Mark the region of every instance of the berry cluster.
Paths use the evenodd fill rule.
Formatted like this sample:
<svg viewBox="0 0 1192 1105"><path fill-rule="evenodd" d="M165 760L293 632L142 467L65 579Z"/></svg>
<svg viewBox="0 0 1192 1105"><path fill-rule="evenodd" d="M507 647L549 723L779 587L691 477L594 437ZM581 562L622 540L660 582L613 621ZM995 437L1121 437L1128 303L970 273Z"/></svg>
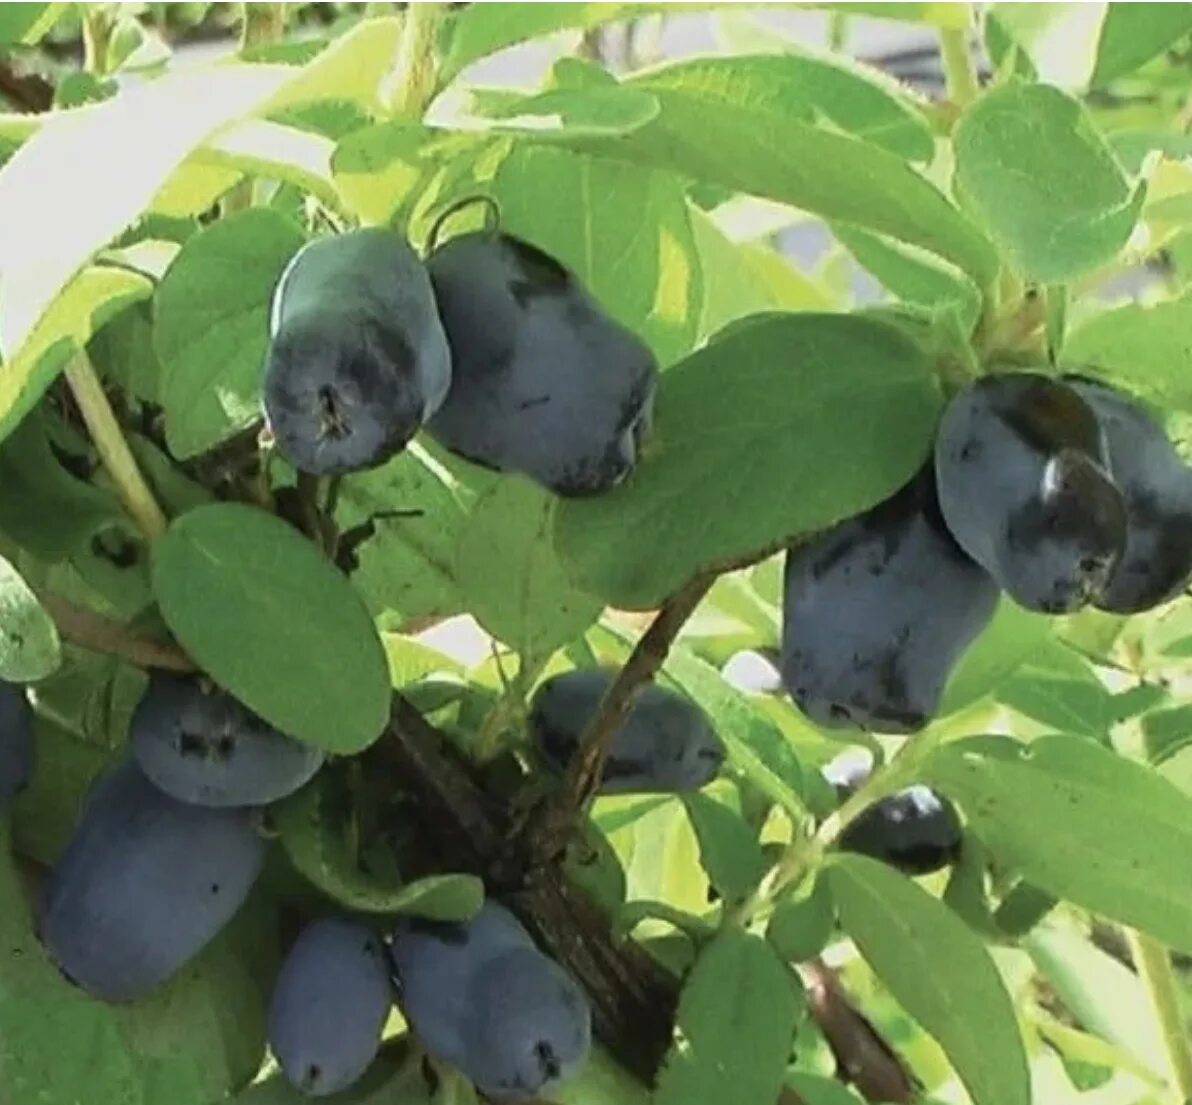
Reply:
<svg viewBox="0 0 1192 1105"><path fill-rule="evenodd" d="M857 727L891 733L912 733L931 721L952 667L993 615L1000 590L1026 609L1051 614L1069 614L1089 603L1107 611L1130 613L1147 610L1178 595L1192 576L1192 476L1157 420L1140 403L1101 383L1075 376L1053 378L1029 371L982 376L951 399L939 425L932 462L890 499L790 552L786 561L782 675L791 697L814 722L827 727Z"/></svg>
<svg viewBox="0 0 1192 1105"><path fill-rule="evenodd" d="M424 267L402 237L384 228L367 228L312 242L299 251L284 272L274 294L264 390L265 414L279 449L298 469L321 476L378 466L401 450L423 425L443 446L480 465L527 475L561 496L594 495L614 487L631 472L650 427L657 368L651 352L637 336L608 317L574 275L546 253L508 234L484 231L461 235L431 252Z"/></svg>
<svg viewBox="0 0 1192 1105"><path fill-rule="evenodd" d="M260 811L308 782L323 763L323 754L280 734L233 698L189 678L155 672L131 720L131 754L99 778L87 795L79 823L44 885L38 909L38 936L65 977L94 997L111 1002L136 1001L169 979L200 952L242 906L262 869L266 849ZM394 980L407 1017L434 1056L453 1063L492 1097L528 1097L573 1072L586 1053L590 1034L587 1001L569 975L539 952L513 916L491 902L470 923L454 925L400 919L389 941L350 916L324 918L308 925L291 948L276 982L269 1013L269 1041L285 1075L311 1096L333 1093L350 1086L374 1060L394 997ZM4 732L29 730L28 704L17 691L3 701L23 713Z"/></svg>

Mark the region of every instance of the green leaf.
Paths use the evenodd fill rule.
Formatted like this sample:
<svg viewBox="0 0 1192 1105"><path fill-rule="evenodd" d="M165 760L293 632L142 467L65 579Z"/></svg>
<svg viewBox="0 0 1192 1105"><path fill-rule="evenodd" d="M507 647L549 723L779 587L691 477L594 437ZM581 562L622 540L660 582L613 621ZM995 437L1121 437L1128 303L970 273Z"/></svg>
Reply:
<svg viewBox="0 0 1192 1105"><path fill-rule="evenodd" d="M1063 361L1069 365L1093 370L1109 378L1109 382L1139 392L1160 407L1192 410L1192 292L1181 297L1152 305L1132 304L1094 315L1069 335L1063 347Z"/></svg>
<svg viewBox="0 0 1192 1105"><path fill-rule="evenodd" d="M269 308L273 291L289 259L304 245L303 233L285 217L266 209L251 209L217 222L192 237L177 255L156 293L156 349L165 373L161 391L167 440L172 454L184 460L210 448L260 419L261 378L269 336Z"/></svg>
<svg viewBox="0 0 1192 1105"><path fill-rule="evenodd" d="M643 3L605 3L537 2L532 4L504 5L497 6L478 4L457 11L445 34L446 43L441 68L444 81L454 77L467 65L487 55L518 43L569 28L588 29L608 22L624 20L662 10L664 5ZM693 3L665 5L665 10L698 9L712 5Z"/></svg>
<svg viewBox="0 0 1192 1105"><path fill-rule="evenodd" d="M939 0L933 2L889 2L882 0L867 3L854 0L845 0L838 3L806 3L799 6L839 12L846 15L862 15L876 18L925 24L943 28L967 29L972 21L968 3L958 3L953 0Z"/></svg>
<svg viewBox="0 0 1192 1105"><path fill-rule="evenodd" d="M951 910L894 869L868 857L843 855L833 856L827 873L842 925L875 972L909 1014L940 1043L976 1105L1030 1105L1030 1078L1011 998L981 940Z"/></svg>
<svg viewBox="0 0 1192 1105"><path fill-rule="evenodd" d="M0 11L0 45L13 44L27 46L34 45L51 29L66 5L62 3L19 3L4 6Z"/></svg>
<svg viewBox="0 0 1192 1105"><path fill-rule="evenodd" d="M867 141L809 123L772 96L766 87L722 79L720 74L695 63L682 63L635 79L633 86L652 93L661 105L660 117L638 130L609 141L587 141L586 147L604 156L669 169L704 182L786 203L827 219L853 223L918 246L946 258L984 287L992 281L998 263L992 247L968 219L901 157Z"/></svg>
<svg viewBox="0 0 1192 1105"><path fill-rule="evenodd" d="M114 496L76 478L61 465L51 446L47 431L48 419L37 412L28 417L0 446L0 531L43 562L58 562L83 549L97 533L120 522L124 515Z"/></svg>
<svg viewBox="0 0 1192 1105"><path fill-rule="evenodd" d="M729 764L762 793L797 819L805 815L802 799L804 775L799 758L779 727L744 694L726 682L716 669L680 645L671 651L664 668L665 674L707 713L727 750Z"/></svg>
<svg viewBox="0 0 1192 1105"><path fill-rule="evenodd" d="M714 333L727 324L748 315L778 309L803 310L828 310L834 306L832 297L811 278L804 275L786 259L768 246L731 241L710 217L698 208L690 207L689 212L695 245L701 270L704 298L699 330L702 338Z"/></svg>
<svg viewBox="0 0 1192 1105"><path fill-rule="evenodd" d="M836 129L868 141L908 160L929 161L934 152L934 141L925 117L895 80L840 55L817 54L790 41L774 37L730 57L700 57L682 60L628 80L627 87L648 91L659 84L666 89L680 87L689 95L693 89L721 90L765 113L788 113L791 119L812 123L824 119ZM771 53L778 46L782 53Z"/></svg>
<svg viewBox="0 0 1192 1105"><path fill-rule="evenodd" d="M683 986L676 1021L677 1040L663 1065L652 1101L656 1105L689 1105L693 1102L772 1102L777 1098L788 1063L796 1021L796 980L763 940L746 932L726 931L705 946Z"/></svg>
<svg viewBox="0 0 1192 1105"><path fill-rule="evenodd" d="M850 252L860 265L866 269L892 294L899 299L934 311L955 310L964 333L970 333L981 311L982 296L975 283L957 267L922 249L845 224L835 224L832 229L835 236Z"/></svg>
<svg viewBox="0 0 1192 1105"><path fill-rule="evenodd" d="M775 316L744 322L662 374L654 432L633 475L622 486L597 499L564 501L556 514L556 543L575 583L616 606L652 608L698 571L749 559L795 535L820 530L887 497L917 471L929 448L941 399L924 353L897 329L865 318L807 313ZM732 506L732 525L723 525L724 511Z"/></svg>
<svg viewBox="0 0 1192 1105"><path fill-rule="evenodd" d="M110 318L129 305L150 295L153 287L143 276L128 270L105 266L92 266L85 269L70 281L31 328L22 344L14 350L0 329L0 348L9 355L0 372L0 440L10 433L38 400L75 353L86 346L91 337ZM5 248L0 246L0 312L3 312ZM0 173L0 196L3 192L3 173Z"/></svg>
<svg viewBox="0 0 1192 1105"><path fill-rule="evenodd" d="M1129 238L1145 197L1144 185L1132 189L1104 140L1078 102L1049 86L1012 83L985 94L962 118L954 134L957 185L1028 280L1059 284L1113 258Z"/></svg>
<svg viewBox="0 0 1192 1105"><path fill-rule="evenodd" d="M726 901L731 902L742 898L756 886L767 869L766 860L755 834L741 817L740 812L711 794L695 793L682 797L700 847L700 862L709 877L710 882Z"/></svg>
<svg viewBox="0 0 1192 1105"><path fill-rule="evenodd" d="M349 584L307 539L275 516L241 504L212 504L180 516L153 548L152 583L163 617L183 647L214 680L283 732L338 754L357 752L379 737L389 715L389 690L387 660L369 615Z"/></svg>
<svg viewBox="0 0 1192 1105"><path fill-rule="evenodd" d="M553 131L566 131L569 137L601 137L633 131L658 115L659 108L656 100L649 94L627 86L614 84L604 87L554 88L528 95L504 89L472 89L470 107L475 116L488 122L488 129L498 131L529 132L541 139L549 138Z"/></svg>
<svg viewBox="0 0 1192 1105"><path fill-rule="evenodd" d="M688 351L694 343L702 300L702 285L682 182L673 175L559 148L520 145L503 161L491 190L501 206L502 228L533 243L571 268L611 316L646 339L664 365Z"/></svg>
<svg viewBox="0 0 1192 1105"><path fill-rule="evenodd" d="M0 960L0 1057L6 1093L13 1101L36 1101L45 1105L75 1105L79 1101L152 1103L169 1101L173 1105L208 1105L247 1083L257 1072L265 1051L265 1002L277 962L274 914L258 899L252 898L227 928L199 955L162 989L133 1005L115 1006L98 1003L65 981L34 936L22 882L12 863L7 828L0 828L0 935L6 953Z"/></svg>
<svg viewBox="0 0 1192 1105"><path fill-rule="evenodd" d="M1173 47L1192 30L1192 3L1131 3L1115 2L1108 4L1101 30L1095 66L1090 83L1095 87L1104 85L1132 71L1159 54Z"/></svg>
<svg viewBox="0 0 1192 1105"><path fill-rule="evenodd" d="M514 476L501 479L477 501L470 514L456 555L456 579L470 612L485 629L520 655L525 666L547 659L559 647L583 633L599 616L602 604L571 585L555 553L552 540L553 517L558 500L527 480Z"/></svg>
<svg viewBox="0 0 1192 1105"><path fill-rule="evenodd" d="M929 757L919 771L923 782L936 786L961 805L971 828L984 842L998 862L1018 870L1027 881L1083 907L1150 932L1175 948L1192 949L1192 874L1185 860L1192 845L1192 799L1151 769L1125 759L1086 738L1055 736L1037 740L1017 759L987 756L961 747L943 747Z"/></svg>
<svg viewBox="0 0 1192 1105"><path fill-rule="evenodd" d="M1023 944L1038 969L1081 1025L1126 1051L1152 1072L1166 1073L1167 1060L1145 987L1135 972L1116 958L1070 928L1050 923L1038 927L1024 939Z"/></svg>
<svg viewBox="0 0 1192 1105"><path fill-rule="evenodd" d="M56 627L28 585L11 563L0 556L0 679L12 682L32 682L46 677L56 670L61 661L61 647Z"/></svg>
<svg viewBox="0 0 1192 1105"><path fill-rule="evenodd" d="M1047 616L1027 611L1006 598L1002 598L990 622L964 654L949 678L943 695L939 712L941 717L956 712L994 692L1031 656L1050 641L1054 630L1054 621Z"/></svg>
<svg viewBox="0 0 1192 1105"><path fill-rule="evenodd" d="M372 535L358 548L356 565L350 579L374 612L400 620L427 616L444 617L465 610L465 601L456 579L456 551L467 525L469 508L477 495L460 477L464 463L437 457L416 442L387 464L371 471L354 474L344 486L336 519L344 536L356 531Z"/></svg>
<svg viewBox="0 0 1192 1105"><path fill-rule="evenodd" d="M1054 3L994 3L986 8L986 43L996 68L1003 69L1009 62L1008 51L1017 50L1014 72L1067 89L1084 89L1092 71L1105 8L1103 3L1072 4Z"/></svg>
<svg viewBox="0 0 1192 1105"><path fill-rule="evenodd" d="M835 923L835 907L827 878L815 877L797 891L787 894L780 899L767 925L766 938L783 959L791 963L802 963L819 955L829 942Z"/></svg>

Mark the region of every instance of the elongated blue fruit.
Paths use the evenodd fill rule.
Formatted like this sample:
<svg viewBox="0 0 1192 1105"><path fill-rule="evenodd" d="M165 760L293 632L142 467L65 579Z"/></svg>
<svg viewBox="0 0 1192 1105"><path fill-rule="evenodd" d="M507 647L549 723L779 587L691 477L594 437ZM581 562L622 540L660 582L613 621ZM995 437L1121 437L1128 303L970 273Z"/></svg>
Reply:
<svg viewBox="0 0 1192 1105"><path fill-rule="evenodd" d="M224 691L204 689L197 680L164 672L153 672L148 689L134 712L130 729L133 752L140 767L155 785L181 801L209 806L251 806L268 804L294 792L312 777L324 761L323 751L282 735Z"/></svg>
<svg viewBox="0 0 1192 1105"><path fill-rule="evenodd" d="M956 809L946 797L921 784L915 784L877 801L846 826L838 841L839 849L871 856L909 875L924 875L948 866L958 857L962 839L962 829ZM853 793L869 776L869 765L860 766L846 753L824 767L823 773L842 801Z"/></svg>
<svg viewBox="0 0 1192 1105"><path fill-rule="evenodd" d="M1095 413L1106 437L1109 468L1126 501L1127 533L1125 551L1095 605L1117 613L1135 613L1151 609L1178 596L1192 577L1192 469L1184 463L1157 418L1142 404L1108 385L1075 376L1064 380L1085 399Z"/></svg>
<svg viewBox="0 0 1192 1105"><path fill-rule="evenodd" d="M939 512L931 470L927 468L889 500L789 552L786 560L782 666L783 683L800 709L819 725L904 733L919 729L935 715L946 679L961 655L988 622L997 604L998 589L992 578L960 549L946 528Z"/></svg>
<svg viewBox="0 0 1192 1105"><path fill-rule="evenodd" d="M490 468L521 472L562 496L595 495L613 488L630 474L650 430L657 371L653 354L637 336L607 316L573 273L540 249L509 235L480 232L459 236L433 253L427 262L452 355L454 380L446 401L427 428L447 448Z"/></svg>
<svg viewBox="0 0 1192 1105"><path fill-rule="evenodd" d="M653 684L641 691L615 736L602 775L600 793L679 792L697 790L716 776L725 758L725 748L702 710L687 698L666 687ZM531 702L530 725L536 746L550 767L563 771L617 672L609 669L579 669L548 678L536 691Z"/></svg>
<svg viewBox="0 0 1192 1105"><path fill-rule="evenodd" d="M131 1001L150 992L191 960L233 916L248 894L263 864L264 844L250 811L206 808L182 803L158 790L131 760L125 760L101 777L89 792L79 824L45 884L39 914L39 937L65 976L92 995L111 1002Z"/></svg>
<svg viewBox="0 0 1192 1105"><path fill-rule="evenodd" d="M0 815L6 812L15 797L28 781L32 773L34 756L33 714L21 685L0 681Z"/></svg>
<svg viewBox="0 0 1192 1105"><path fill-rule="evenodd" d="M388 958L380 939L366 926L346 918L326 918L308 924L290 950L282 966L271 1000L267 1024L270 1048L289 1081L307 1095L321 1096L344 1090L362 1076L377 1055L384 1024L393 1000Z"/></svg>
<svg viewBox="0 0 1192 1105"><path fill-rule="evenodd" d="M334 474L375 467L399 452L443 402L451 381L450 355L426 270L404 239L386 228L365 228L311 242L297 253L281 276L273 297L270 346L265 368L264 403L266 417L281 452L299 469L314 474Z"/></svg>
<svg viewBox="0 0 1192 1105"><path fill-rule="evenodd" d="M1036 373L1020 372L983 376L953 398L944 412L936 438L935 463L940 506L947 526L966 553L989 572L1015 601L1027 609L1056 614L1071 612L1101 597L1126 546L1127 520L1125 501L1109 472L1105 437L1089 404L1068 384Z"/></svg>
<svg viewBox="0 0 1192 1105"><path fill-rule="evenodd" d="M402 920L394 932L391 950L399 984L399 1001L412 1028L431 1053L457 1067L487 1096L502 1100L521 1100L543 1095L576 1072L586 1057L591 1040L590 1009L583 991L561 967L539 952L519 922L505 908L488 901L477 916L465 924Z"/></svg>

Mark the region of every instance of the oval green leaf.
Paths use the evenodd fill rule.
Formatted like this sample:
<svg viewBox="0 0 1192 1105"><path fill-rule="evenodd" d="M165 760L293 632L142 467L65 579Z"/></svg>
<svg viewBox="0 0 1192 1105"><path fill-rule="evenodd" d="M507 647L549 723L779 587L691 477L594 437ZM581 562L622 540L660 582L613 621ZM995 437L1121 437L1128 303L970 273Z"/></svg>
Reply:
<svg viewBox="0 0 1192 1105"><path fill-rule="evenodd" d="M231 216L201 231L184 245L158 287L155 303L155 347L164 369L161 397L169 450L180 460L203 452L259 419L262 369L268 344L268 316L273 290L288 261L305 243L301 230L286 217L266 209L253 209Z"/></svg>
<svg viewBox="0 0 1192 1105"><path fill-rule="evenodd" d="M976 1105L1030 1105L1030 1073L1012 1002L988 952L973 931L945 905L892 868L867 857L840 854L832 858L828 876L842 926L894 997L942 1046Z"/></svg>
<svg viewBox="0 0 1192 1105"><path fill-rule="evenodd" d="M0 556L0 679L15 682L31 682L47 677L57 669L61 660L61 647L56 626L28 585L13 565Z"/></svg>
<svg viewBox="0 0 1192 1105"><path fill-rule="evenodd" d="M747 560L795 535L817 531L882 501L910 478L928 455L941 399L926 354L898 329L870 318L809 313L769 316L737 323L712 343L666 370L659 385L655 431L635 472L622 486L599 498L563 501L557 510L555 536L559 553L577 585L616 606L652 608L699 571Z"/></svg>
<svg viewBox="0 0 1192 1105"><path fill-rule="evenodd" d="M1145 186L1131 188L1107 144L1079 103L1051 86L1016 84L1000 87L982 97L962 118L954 134L957 185L1026 277L1042 283L1062 283L1111 259L1125 243L1135 224L1145 196Z"/></svg>
<svg viewBox="0 0 1192 1105"><path fill-rule="evenodd" d="M223 503L201 507L177 518L152 550L152 587L166 623L185 649L214 680L283 732L337 754L355 753L372 743L384 729L388 717L390 693L385 653L368 612L348 582L307 539L277 517L244 505Z"/></svg>

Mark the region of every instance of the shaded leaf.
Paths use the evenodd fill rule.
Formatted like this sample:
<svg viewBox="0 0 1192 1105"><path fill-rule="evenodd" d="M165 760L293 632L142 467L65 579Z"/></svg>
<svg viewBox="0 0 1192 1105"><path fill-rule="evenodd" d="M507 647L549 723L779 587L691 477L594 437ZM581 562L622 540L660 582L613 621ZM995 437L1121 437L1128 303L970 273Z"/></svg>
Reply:
<svg viewBox="0 0 1192 1105"><path fill-rule="evenodd" d="M12 682L31 682L44 678L56 670L61 661L61 647L56 627L26 582L12 564L0 556L0 679Z"/></svg>

